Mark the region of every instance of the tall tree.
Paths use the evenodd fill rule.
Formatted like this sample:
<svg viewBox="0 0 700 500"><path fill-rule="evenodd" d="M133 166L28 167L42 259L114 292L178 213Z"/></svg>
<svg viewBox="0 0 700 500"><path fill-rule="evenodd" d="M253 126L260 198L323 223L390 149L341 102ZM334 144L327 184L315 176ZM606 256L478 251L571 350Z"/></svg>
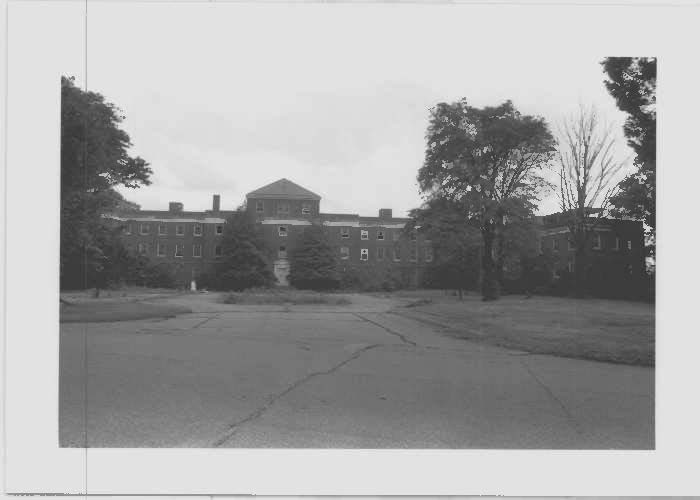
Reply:
<svg viewBox="0 0 700 500"><path fill-rule="evenodd" d="M106 101L99 93L83 91L75 85L73 78L61 77L61 215L60 279L62 288L92 286L100 280L99 274L104 270L105 254L99 243L103 238L105 221L103 215L128 202L113 189L117 186L135 188L149 184L152 171L141 157L130 157L128 150L132 146L129 136L120 126L125 117L115 105Z"/></svg>
<svg viewBox="0 0 700 500"><path fill-rule="evenodd" d="M565 120L561 128L558 155L560 166L560 181L559 200L563 218L569 229L569 239L574 245L575 250L574 269L574 285L577 297L583 296L589 249L591 238L599 221L607 212L617 189L613 182L616 176L627 162L618 159L616 153L616 140L612 127L602 123L594 107L586 108L582 106L576 115Z"/></svg>
<svg viewBox="0 0 700 500"><path fill-rule="evenodd" d="M657 65L656 58L610 57L601 62L607 78L605 82L606 87L615 100L619 109L628 114L624 128L624 132L630 146L636 153L635 164L637 169L619 184L620 192L610 201L619 214L643 220L648 229L647 239L649 250L653 254L655 243L655 229L656 219L655 215L656 145L656 87Z"/></svg>
<svg viewBox="0 0 700 500"><path fill-rule="evenodd" d="M275 280L264 239L256 226L247 213L243 212L235 212L227 218L224 230L222 245L222 261L217 265L215 286L222 289L239 291L249 288L271 286Z"/></svg>
<svg viewBox="0 0 700 500"><path fill-rule="evenodd" d="M532 209L540 193L550 186L541 174L542 168L551 162L554 152L554 140L544 119L519 113L510 100L496 107L477 108L468 105L466 99L451 103L440 103L432 109L427 134L427 146L424 163L417 176L421 190L430 196L442 197L459 203L464 209L464 216L479 227L482 238L482 270L481 287L483 300L496 300L500 293L498 281L503 260L503 237L506 223L515 210Z"/></svg>
<svg viewBox="0 0 700 500"><path fill-rule="evenodd" d="M291 253L289 280L291 285L297 288L317 290L326 290L338 288L340 284L340 278L337 267L336 251L334 250L321 226L313 225L305 228L299 240L297 248Z"/></svg>

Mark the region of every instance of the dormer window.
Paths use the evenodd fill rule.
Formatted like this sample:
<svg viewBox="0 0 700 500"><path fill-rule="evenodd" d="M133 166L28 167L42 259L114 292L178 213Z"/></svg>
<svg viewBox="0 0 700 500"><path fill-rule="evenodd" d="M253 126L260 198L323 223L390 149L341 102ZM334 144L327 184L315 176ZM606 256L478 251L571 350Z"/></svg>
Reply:
<svg viewBox="0 0 700 500"><path fill-rule="evenodd" d="M159 224L158 227L158 234L161 235L167 235L167 225L165 224Z"/></svg>
<svg viewBox="0 0 700 500"><path fill-rule="evenodd" d="M202 228L201 224L197 223L195 223L193 227L193 235L196 236L201 236L202 234Z"/></svg>
<svg viewBox="0 0 700 500"><path fill-rule="evenodd" d="M256 212L261 213L265 212L264 211L264 201L262 200L257 200L256 203Z"/></svg>
<svg viewBox="0 0 700 500"><path fill-rule="evenodd" d="M301 211L302 215L309 215L311 210L311 207L309 203L302 203L302 206Z"/></svg>
<svg viewBox="0 0 700 500"><path fill-rule="evenodd" d="M341 238L346 239L348 239L350 236L350 232L348 227L342 227L340 230Z"/></svg>

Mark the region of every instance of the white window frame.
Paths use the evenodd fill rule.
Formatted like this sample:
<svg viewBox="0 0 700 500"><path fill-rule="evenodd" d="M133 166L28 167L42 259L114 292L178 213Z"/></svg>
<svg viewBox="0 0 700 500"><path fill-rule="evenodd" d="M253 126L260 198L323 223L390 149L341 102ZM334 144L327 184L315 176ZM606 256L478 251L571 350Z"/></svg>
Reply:
<svg viewBox="0 0 700 500"><path fill-rule="evenodd" d="M632 240L627 240L627 250L632 250Z"/></svg>
<svg viewBox="0 0 700 500"><path fill-rule="evenodd" d="M575 246L574 242L572 242L568 237L567 239L567 249L570 251L575 250Z"/></svg>
<svg viewBox="0 0 700 500"><path fill-rule="evenodd" d="M383 241L385 238L385 234L384 230L378 230L377 233L377 240L379 240Z"/></svg>
<svg viewBox="0 0 700 500"><path fill-rule="evenodd" d="M214 256L215 258L219 258L222 257L223 253L223 249L222 245L215 245L214 250Z"/></svg>
<svg viewBox="0 0 700 500"><path fill-rule="evenodd" d="M302 203L301 214L304 215L309 215L311 210L311 207L309 203Z"/></svg>
<svg viewBox="0 0 700 500"><path fill-rule="evenodd" d="M425 256L425 262L432 262L434 257L433 254L433 249L431 246L427 246L424 250Z"/></svg>
<svg viewBox="0 0 700 500"><path fill-rule="evenodd" d="M150 232L150 223L140 223L139 228L139 234L142 235L148 235ZM144 232L144 228L146 229Z"/></svg>
<svg viewBox="0 0 700 500"><path fill-rule="evenodd" d="M125 227L125 234L127 235L131 235L132 233L132 225L131 223L127 223Z"/></svg>
<svg viewBox="0 0 700 500"><path fill-rule="evenodd" d="M340 230L340 235L342 239L349 239L350 237L350 228L348 227L341 227Z"/></svg>
<svg viewBox="0 0 700 500"><path fill-rule="evenodd" d="M285 225L282 225L278 226L278 236L281 237L287 237L288 235L288 227Z"/></svg>
<svg viewBox="0 0 700 500"><path fill-rule="evenodd" d="M418 251L417 247L412 245L409 249L409 261L412 262L417 262L418 260Z"/></svg>
<svg viewBox="0 0 700 500"><path fill-rule="evenodd" d="M361 230L360 235L360 239L363 240L369 240L369 231L367 230Z"/></svg>
<svg viewBox="0 0 700 500"><path fill-rule="evenodd" d="M158 226L158 235L161 236L167 235L167 224L165 223L159 223Z"/></svg>
<svg viewBox="0 0 700 500"><path fill-rule="evenodd" d="M202 256L202 244L200 243L196 243L194 244L193 245L192 252L192 256L195 258L201 258ZM199 252L196 251L198 248Z"/></svg>
<svg viewBox="0 0 700 500"><path fill-rule="evenodd" d="M202 224L200 223L195 223L193 226L193 235L196 236L201 236L203 232Z"/></svg>
<svg viewBox="0 0 700 500"><path fill-rule="evenodd" d="M574 264L573 260L569 260L567 263L567 270L569 273L573 273L574 271Z"/></svg>
<svg viewBox="0 0 700 500"><path fill-rule="evenodd" d="M346 260L350 258L350 248L346 246L341 246L340 249L340 256L341 260Z"/></svg>
<svg viewBox="0 0 700 500"><path fill-rule="evenodd" d="M156 252L157 257L165 257L167 254L167 244L163 242L158 242L157 245L157 254Z"/></svg>
<svg viewBox="0 0 700 500"><path fill-rule="evenodd" d="M175 250L174 257L179 258L183 258L184 256L184 244L180 243L176 243L175 246ZM178 256L178 250L180 250L180 254Z"/></svg>
<svg viewBox="0 0 700 500"><path fill-rule="evenodd" d="M264 211L264 200L256 200L256 213L263 213Z"/></svg>
<svg viewBox="0 0 700 500"><path fill-rule="evenodd" d="M148 243L138 242L137 245L137 254L140 255L148 255Z"/></svg>
<svg viewBox="0 0 700 500"><path fill-rule="evenodd" d="M615 237L615 245L614 249L615 251L619 251L621 248L621 240L619 237Z"/></svg>
<svg viewBox="0 0 700 500"><path fill-rule="evenodd" d="M368 261L369 255L369 253L368 248L361 248L360 251L360 261Z"/></svg>
<svg viewBox="0 0 700 500"><path fill-rule="evenodd" d="M416 232L412 231L410 234L410 241L414 242L417 241L417 236Z"/></svg>
<svg viewBox="0 0 700 500"><path fill-rule="evenodd" d="M186 229L185 224L177 224L176 226L176 230L175 232L176 236L184 236L185 234Z"/></svg>
<svg viewBox="0 0 700 500"><path fill-rule="evenodd" d="M552 247L554 251L558 251L559 249L559 241L555 236L552 241Z"/></svg>
<svg viewBox="0 0 700 500"><path fill-rule="evenodd" d="M401 260L401 248L397 246L396 245L393 249L393 260L396 262L400 262Z"/></svg>
<svg viewBox="0 0 700 500"><path fill-rule="evenodd" d="M216 236L220 236L223 235L223 224L217 224L215 227L215 234Z"/></svg>
<svg viewBox="0 0 700 500"><path fill-rule="evenodd" d="M286 245L280 245L278 249L278 259L283 259L287 258L287 249Z"/></svg>
<svg viewBox="0 0 700 500"><path fill-rule="evenodd" d="M593 249L596 250L601 250L602 248L602 239L600 233L596 232L595 234L594 232L594 240Z"/></svg>

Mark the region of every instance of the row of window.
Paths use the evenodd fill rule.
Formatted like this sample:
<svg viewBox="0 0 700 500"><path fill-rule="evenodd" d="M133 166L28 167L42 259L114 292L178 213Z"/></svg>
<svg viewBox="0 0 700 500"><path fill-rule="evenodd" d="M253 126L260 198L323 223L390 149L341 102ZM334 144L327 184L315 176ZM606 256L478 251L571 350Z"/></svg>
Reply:
<svg viewBox="0 0 700 500"><path fill-rule="evenodd" d="M341 239L350 239L350 227L342 227L340 230L340 235ZM278 236L285 237L288 235L289 231L287 226L282 225L278 227ZM381 241L386 240L386 230L377 230L376 236L376 240ZM369 230L360 230L360 240L369 240ZM401 233L401 230L391 232L393 241L399 241ZM410 233L410 241L416 241L417 237L416 233Z"/></svg>
<svg viewBox="0 0 700 500"><path fill-rule="evenodd" d="M384 260L388 250L384 247L376 247L376 259L380 261ZM424 247L424 258L425 262L433 262L433 252L432 247ZM350 258L350 251L349 247L343 246L340 249L340 255L341 259L345 260ZM409 250L409 260L416 263L418 256L418 251L416 247L411 247ZM369 249L363 247L360 251L360 261L369 261ZM401 261L401 247L393 247L393 261Z"/></svg>
<svg viewBox="0 0 700 500"><path fill-rule="evenodd" d="M593 239L593 250L603 250L603 244L601 236L599 233L595 233ZM616 251L621 250L623 241L618 237L616 237L614 246L612 249ZM555 238L552 241L552 250L559 251L559 239ZM571 251L575 250L575 244L569 239L567 242L567 249ZM626 246L627 250L632 250L632 240L626 240ZM541 251L544 252L545 248L545 244L544 239L540 241Z"/></svg>
<svg viewBox="0 0 700 500"><path fill-rule="evenodd" d="M158 257L165 257L169 256L169 251L173 252L171 256L178 257L184 257L184 244L176 244L172 245L172 249L169 248L169 245L163 242L159 242L155 245L156 249L155 255ZM149 255L151 252L151 246L146 243L138 243L136 248L138 255ZM201 258L203 255L203 244L194 244L192 247L191 257ZM222 256L222 245L215 245L213 249L213 256L218 257Z"/></svg>
<svg viewBox="0 0 700 500"><path fill-rule="evenodd" d="M151 234L151 223L138 223L138 234L143 235L147 235ZM168 224L164 223L154 224L152 225L157 226L157 234L160 236L168 236ZM192 234L195 236L202 236L203 232L203 225L199 223L194 223L192 226ZM175 224L175 236L184 236L186 231L186 224ZM223 224L215 224L215 235L223 235ZM129 235L132 234L132 224L127 224L125 228L125 234Z"/></svg>
<svg viewBox="0 0 700 500"><path fill-rule="evenodd" d="M280 215L289 215L290 211L290 207L289 203L285 202L277 202L277 213ZM301 206L301 215L309 215L311 212L311 203L304 202ZM256 213L264 213L264 200L256 200Z"/></svg>

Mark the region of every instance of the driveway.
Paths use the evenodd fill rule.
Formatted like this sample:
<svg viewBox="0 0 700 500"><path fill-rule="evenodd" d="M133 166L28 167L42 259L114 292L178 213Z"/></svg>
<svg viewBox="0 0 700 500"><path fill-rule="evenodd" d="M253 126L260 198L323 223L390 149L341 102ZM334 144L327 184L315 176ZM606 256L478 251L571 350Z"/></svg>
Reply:
<svg viewBox="0 0 700 500"><path fill-rule="evenodd" d="M445 336L428 325L392 313L397 300L355 295L349 306L242 306L219 304L215 294L173 296L165 302L189 307L194 312L169 319L61 325L60 404L60 446L120 447L223 447L472 448L649 449L654 447L654 369L535 355L487 346ZM88 378L85 384L85 344L87 348Z"/></svg>

